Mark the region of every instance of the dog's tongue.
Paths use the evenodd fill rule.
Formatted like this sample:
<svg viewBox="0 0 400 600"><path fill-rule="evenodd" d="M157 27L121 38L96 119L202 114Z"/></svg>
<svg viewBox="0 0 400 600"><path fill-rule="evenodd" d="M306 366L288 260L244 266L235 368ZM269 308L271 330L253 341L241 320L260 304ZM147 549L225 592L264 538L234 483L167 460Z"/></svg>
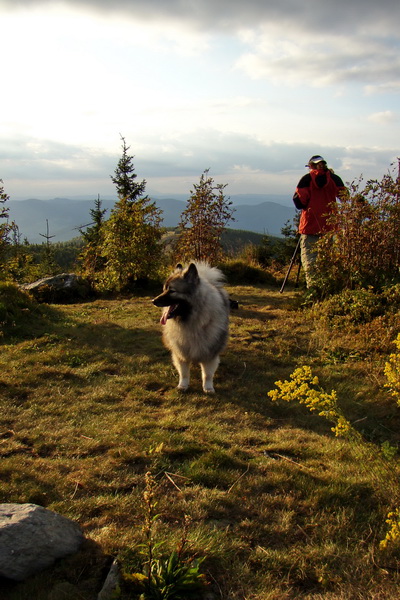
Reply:
<svg viewBox="0 0 400 600"><path fill-rule="evenodd" d="M177 307L177 305L171 305L169 306L164 308L160 321L161 325L165 325L168 319L172 317L173 317L173 312Z"/></svg>
<svg viewBox="0 0 400 600"><path fill-rule="evenodd" d="M163 325L165 325L169 317L169 313L170 313L172 307L170 306L166 307L165 307L162 313L161 320L160 318L160 323Z"/></svg>

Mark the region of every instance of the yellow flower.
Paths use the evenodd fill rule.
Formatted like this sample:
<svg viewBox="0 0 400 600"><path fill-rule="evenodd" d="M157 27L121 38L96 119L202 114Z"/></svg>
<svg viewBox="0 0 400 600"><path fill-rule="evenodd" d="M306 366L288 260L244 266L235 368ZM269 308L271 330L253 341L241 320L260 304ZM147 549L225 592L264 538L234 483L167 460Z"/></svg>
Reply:
<svg viewBox="0 0 400 600"><path fill-rule="evenodd" d="M389 531L386 534L385 538L380 543L380 548L383 549L387 548L389 544L397 543L400 539L400 509L396 507L395 511L388 512L386 522L390 527Z"/></svg>
<svg viewBox="0 0 400 600"><path fill-rule="evenodd" d="M278 381L274 383L279 389L272 390L268 392L268 396L274 401L283 400L287 402L294 401L304 405L311 411L319 411L318 414L334 422L335 426L332 430L336 436L347 436L354 432L351 425L345 418L338 407L337 400L337 395L334 390L329 394L319 387L319 380L317 376L313 376L310 366L303 366L295 370L290 376L290 381Z"/></svg>
<svg viewBox="0 0 400 600"><path fill-rule="evenodd" d="M389 357L389 362L385 362L384 373L387 379L387 383L384 386L391 390L391 394L396 400L398 405L400 405L400 354L391 354ZM397 338L394 342L398 350L400 351L400 333Z"/></svg>

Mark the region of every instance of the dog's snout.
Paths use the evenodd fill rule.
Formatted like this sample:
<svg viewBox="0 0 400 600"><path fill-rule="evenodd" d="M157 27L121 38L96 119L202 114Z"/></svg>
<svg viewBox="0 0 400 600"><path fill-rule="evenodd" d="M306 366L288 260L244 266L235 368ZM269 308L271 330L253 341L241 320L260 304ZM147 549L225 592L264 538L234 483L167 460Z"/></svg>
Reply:
<svg viewBox="0 0 400 600"><path fill-rule="evenodd" d="M158 296L154 298L153 297L152 304L158 307L161 307L165 305L166 304L162 302L164 295L162 294Z"/></svg>

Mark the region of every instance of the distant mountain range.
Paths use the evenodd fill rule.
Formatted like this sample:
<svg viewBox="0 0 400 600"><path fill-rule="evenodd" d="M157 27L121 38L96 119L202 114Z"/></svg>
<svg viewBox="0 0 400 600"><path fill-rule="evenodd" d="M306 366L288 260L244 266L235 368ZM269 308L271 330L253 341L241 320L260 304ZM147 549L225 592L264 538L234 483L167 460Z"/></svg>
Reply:
<svg viewBox="0 0 400 600"><path fill-rule="evenodd" d="M83 198L79 199L56 198L49 200L30 199L14 201L10 199L7 203L10 220L15 221L18 226L22 239L27 238L30 243L37 243L44 242L47 234L47 221L52 242L67 241L79 235L79 229L88 225L91 221L90 211L94 208L94 200ZM296 212L293 206L281 204L276 200L280 199L287 202L287 197L260 195L247 195L230 196L234 209L233 220L228 224L228 228L252 231L258 233L274 235L281 235L281 229L287 221L291 222ZM184 200L180 194L175 197L152 197L156 204L163 212L163 225L168 228L176 227L180 219L180 215L186 207L187 195ZM105 218L109 216L116 199L102 199L102 208L107 210Z"/></svg>

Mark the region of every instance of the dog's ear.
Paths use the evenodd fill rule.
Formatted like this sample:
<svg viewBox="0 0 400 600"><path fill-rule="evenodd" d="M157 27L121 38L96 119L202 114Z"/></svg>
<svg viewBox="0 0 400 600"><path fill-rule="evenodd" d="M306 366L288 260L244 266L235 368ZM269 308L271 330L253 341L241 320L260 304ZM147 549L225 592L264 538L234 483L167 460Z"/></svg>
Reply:
<svg viewBox="0 0 400 600"><path fill-rule="evenodd" d="M182 271L183 267L182 268L182 264L178 263L175 268L175 270Z"/></svg>
<svg viewBox="0 0 400 600"><path fill-rule="evenodd" d="M199 279L198 271L196 265L193 263L191 263L188 268L185 274L185 278L189 279L190 280L194 283L196 283Z"/></svg>

